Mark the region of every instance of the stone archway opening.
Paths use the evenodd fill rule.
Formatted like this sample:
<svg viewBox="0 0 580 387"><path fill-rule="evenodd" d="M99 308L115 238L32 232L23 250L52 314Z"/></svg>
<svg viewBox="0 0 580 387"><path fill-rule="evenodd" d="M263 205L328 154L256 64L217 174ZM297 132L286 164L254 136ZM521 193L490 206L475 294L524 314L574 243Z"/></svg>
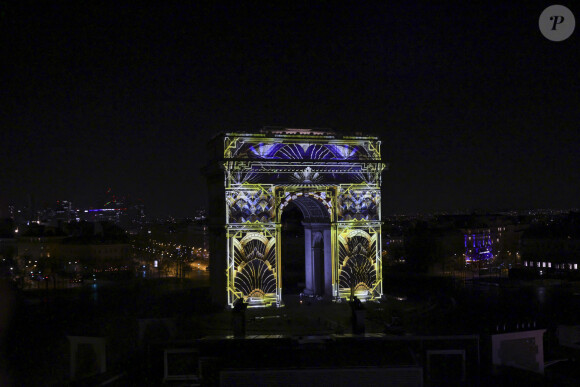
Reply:
<svg viewBox="0 0 580 387"><path fill-rule="evenodd" d="M303 217L302 223L303 229L303 253L299 255L295 245L293 250L284 250L284 241L282 253L282 273L295 268L297 259L302 259L304 263L304 282L296 284L293 290L299 290L307 295L326 296L332 296L332 260L330 215L327 208L315 198L307 196L300 196L290 202L284 209L282 215L283 220L288 219L283 215L288 211L295 214L298 209Z"/></svg>
<svg viewBox="0 0 580 387"><path fill-rule="evenodd" d="M305 232L303 223L304 219L302 212L295 204L292 203L283 210L281 217L281 250L284 257L283 262L282 279L284 294L299 294L305 289L305 241L304 236Z"/></svg>

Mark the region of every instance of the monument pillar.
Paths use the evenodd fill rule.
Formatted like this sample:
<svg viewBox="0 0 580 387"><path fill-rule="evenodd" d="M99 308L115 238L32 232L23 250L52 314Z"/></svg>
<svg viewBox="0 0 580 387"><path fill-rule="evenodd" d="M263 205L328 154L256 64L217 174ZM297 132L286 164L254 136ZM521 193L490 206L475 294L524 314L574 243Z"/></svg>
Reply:
<svg viewBox="0 0 580 387"><path fill-rule="evenodd" d="M305 232L305 276L306 288L303 293L310 295L332 295L332 261L330 235L330 225L327 223L303 223Z"/></svg>

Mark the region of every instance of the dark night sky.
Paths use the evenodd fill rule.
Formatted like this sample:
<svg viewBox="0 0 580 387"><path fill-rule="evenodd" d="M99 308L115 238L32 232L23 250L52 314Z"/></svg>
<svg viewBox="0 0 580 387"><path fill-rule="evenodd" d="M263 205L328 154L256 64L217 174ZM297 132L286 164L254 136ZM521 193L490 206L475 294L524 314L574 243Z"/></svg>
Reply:
<svg viewBox="0 0 580 387"><path fill-rule="evenodd" d="M26 193L33 193L39 203L68 198L79 206L92 205L111 187L115 192L142 198L152 214L187 216L207 200L199 169L205 164L205 144L217 131L277 125L292 127L328 127L343 131L361 131L379 134L383 140L383 154L391 169L384 174L383 210L385 214L434 210L580 207L580 28L566 41L557 43L546 40L538 30L538 16L551 3L530 1L437 6L427 2L379 2L366 6L332 7L331 2L275 8L264 5L211 5L194 2L161 2L157 5L117 2L14 1L0 3L0 34L2 66L0 93L0 205L25 203ZM580 4L567 4L580 24Z"/></svg>

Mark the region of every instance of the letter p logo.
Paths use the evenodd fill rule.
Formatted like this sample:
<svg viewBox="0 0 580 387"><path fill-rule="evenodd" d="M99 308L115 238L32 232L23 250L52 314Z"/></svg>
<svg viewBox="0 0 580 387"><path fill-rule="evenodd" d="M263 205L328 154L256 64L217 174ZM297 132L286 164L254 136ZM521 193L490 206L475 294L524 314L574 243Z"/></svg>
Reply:
<svg viewBox="0 0 580 387"><path fill-rule="evenodd" d="M568 38L573 33L575 26L575 19L573 14L567 7L560 5L552 5L545 9L540 16L539 21L539 28L542 34L548 39L552 41L562 41Z"/></svg>
<svg viewBox="0 0 580 387"><path fill-rule="evenodd" d="M550 20L553 20L553 23L552 30L556 30L556 26L559 24L562 24L565 18L562 16L552 16L551 15Z"/></svg>

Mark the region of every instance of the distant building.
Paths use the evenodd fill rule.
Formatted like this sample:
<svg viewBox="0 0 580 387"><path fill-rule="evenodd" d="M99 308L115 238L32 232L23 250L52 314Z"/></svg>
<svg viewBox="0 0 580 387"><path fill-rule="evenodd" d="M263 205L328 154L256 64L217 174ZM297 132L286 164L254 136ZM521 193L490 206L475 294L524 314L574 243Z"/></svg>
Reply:
<svg viewBox="0 0 580 387"><path fill-rule="evenodd" d="M549 273L563 273L567 272L573 274L580 275L580 214L576 213L571 213L565 217L553 222L536 225L525 232L521 241L522 266L525 268L533 269L543 275Z"/></svg>
<svg viewBox="0 0 580 387"><path fill-rule="evenodd" d="M207 217L207 213L206 209L202 208L201 209L197 209L195 212L195 215L194 220L198 221L202 221L206 219Z"/></svg>
<svg viewBox="0 0 580 387"><path fill-rule="evenodd" d="M45 258L54 258L58 250L58 247L66 236L58 235L60 236L47 236L31 237L27 236L19 237L17 241L18 251L18 256L22 259L37 260Z"/></svg>
<svg viewBox="0 0 580 387"><path fill-rule="evenodd" d="M576 237L574 238L568 238L551 238L525 237L522 241L522 259L524 267L547 270L578 270L580 263L580 239Z"/></svg>
<svg viewBox="0 0 580 387"><path fill-rule="evenodd" d="M119 225L134 234L137 233L146 222L145 207L140 198L135 200L125 197L117 198L109 189L105 198L94 206L84 209L79 212L79 217L83 220L91 222L110 222Z"/></svg>
<svg viewBox="0 0 580 387"><path fill-rule="evenodd" d="M445 224L445 222L458 228L463 233L463 241L465 260L467 264L478 262L491 263L508 266L519 263L519 243L524 230L528 227L528 223L523 223L514 216L510 214L473 214L469 215L455 215L438 217L438 222Z"/></svg>
<svg viewBox="0 0 580 387"><path fill-rule="evenodd" d="M93 222L110 222L116 224L120 222L121 216L124 211L126 211L126 208L91 208L89 209L85 209L81 214L81 219L86 221Z"/></svg>
<svg viewBox="0 0 580 387"><path fill-rule="evenodd" d="M485 229L474 229L462 230L464 233L465 259L466 263L471 263L483 261L491 261L494 257L494 239L498 239L501 235L500 233L496 234L492 234L491 229L487 228Z"/></svg>
<svg viewBox="0 0 580 387"><path fill-rule="evenodd" d="M18 257L22 262L37 261L46 258L54 258L60 244L67 236L60 228L41 225L34 223L27 227L19 228L17 239L17 253Z"/></svg>
<svg viewBox="0 0 580 387"><path fill-rule="evenodd" d="M72 207L72 203L67 200L58 200L54 205L50 206L46 206L37 212L37 218L36 223L41 224L48 226L57 227L61 224L76 220L76 211Z"/></svg>
<svg viewBox="0 0 580 387"><path fill-rule="evenodd" d="M41 234L30 234L18 237L16 242L17 248L17 257L16 259L19 275L24 277L35 278L39 278L44 276L49 272L51 273L59 269L58 253L60 244L66 236L59 234L55 235Z"/></svg>
<svg viewBox="0 0 580 387"><path fill-rule="evenodd" d="M95 240L91 241L86 241L76 238L70 238L62 242L59 247L58 255L64 266L62 267L73 268L72 271L91 272L113 272L124 271L132 269L132 262L130 254L130 245L127 243L107 241L99 242Z"/></svg>
<svg viewBox="0 0 580 387"><path fill-rule="evenodd" d="M436 214L432 216L425 216L421 219L412 217L398 216L386 217L383 238L383 246L388 264L400 263L405 262L424 267L415 269L425 270L425 265L429 266L429 271L441 271L461 269L465 268L465 264L482 263L486 265L491 264L507 269L521 262L521 258L519 250L520 240L525 229L530 225L510 214Z"/></svg>
<svg viewBox="0 0 580 387"><path fill-rule="evenodd" d="M68 224L66 233L60 228L34 224L28 227L16 240L18 266L26 276L34 276L60 272L86 272L119 271L132 269L132 263L130 255L130 246L123 230L111 224L89 223Z"/></svg>
<svg viewBox="0 0 580 387"><path fill-rule="evenodd" d="M54 210L54 218L58 223L58 221L65 222L69 222L75 219L75 213L72 207L72 203L70 201L64 200L61 201L59 200Z"/></svg>

